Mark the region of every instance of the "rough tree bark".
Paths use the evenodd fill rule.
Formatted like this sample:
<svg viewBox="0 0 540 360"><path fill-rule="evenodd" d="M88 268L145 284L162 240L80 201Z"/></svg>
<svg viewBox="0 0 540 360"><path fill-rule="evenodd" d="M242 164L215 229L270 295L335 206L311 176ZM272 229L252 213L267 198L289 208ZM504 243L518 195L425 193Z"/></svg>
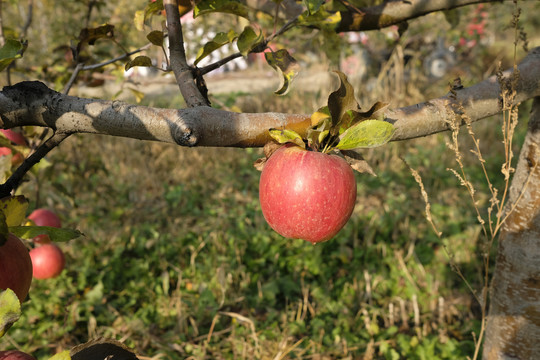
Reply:
<svg viewBox="0 0 540 360"><path fill-rule="evenodd" d="M533 103L526 138L522 148L511 186L507 207L508 217L501 231L497 259L491 289L491 301L487 324L483 358L487 360L540 359L540 157L540 97L536 97Z"/></svg>

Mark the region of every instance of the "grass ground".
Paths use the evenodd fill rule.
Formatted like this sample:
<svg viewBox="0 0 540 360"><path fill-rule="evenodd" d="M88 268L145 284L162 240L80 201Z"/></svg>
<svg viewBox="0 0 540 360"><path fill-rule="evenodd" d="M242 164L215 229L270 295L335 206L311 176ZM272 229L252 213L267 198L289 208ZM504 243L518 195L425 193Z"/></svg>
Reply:
<svg viewBox="0 0 540 360"><path fill-rule="evenodd" d="M334 240L314 246L301 240L286 240L272 231L263 219L258 201L258 173L251 164L261 155L260 149L187 149L163 144L99 136L72 136L49 156L50 165L34 172L20 191L32 200L32 206L56 209L66 226L84 231L85 237L61 245L67 255L67 269L56 279L33 282L29 300L23 306L23 316L0 342L0 349L18 348L43 359L57 352L100 336L116 339L135 349L142 359L459 359L472 355L480 328L480 307L456 269L460 271L475 292L484 288L483 257L489 253L468 194L448 168L456 168L454 154L447 148L448 134L398 143L367 151L365 156L379 176L358 175L358 200L351 220ZM238 92L215 97L214 104L250 111L286 111L309 112L324 102L325 94L296 91L278 100ZM502 124L499 117L478 122L474 127L483 148L488 171L495 186L503 186L500 166L504 159L500 135L492 130ZM411 104L438 91L437 97L447 92L443 82L424 89L400 79L386 79L380 92L376 94L359 89L359 97L369 104L378 94L388 95L398 80L406 91L394 101ZM479 209L490 204L484 175L475 156L469 153L470 139L462 133L466 172L477 190ZM438 238L425 218L425 205L417 184L403 160L420 173L430 197L434 219L443 235ZM527 124L520 122L515 148L517 154ZM159 107L158 99L147 104ZM527 115L527 103L520 114Z"/></svg>

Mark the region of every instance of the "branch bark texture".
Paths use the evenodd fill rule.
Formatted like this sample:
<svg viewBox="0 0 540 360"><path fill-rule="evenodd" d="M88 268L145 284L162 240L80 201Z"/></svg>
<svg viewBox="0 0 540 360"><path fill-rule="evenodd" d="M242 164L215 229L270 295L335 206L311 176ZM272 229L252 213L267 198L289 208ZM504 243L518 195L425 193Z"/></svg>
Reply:
<svg viewBox="0 0 540 360"><path fill-rule="evenodd" d="M127 104L122 102L80 98L61 94L38 82L22 82L3 89L0 93L0 127L7 128L29 125L48 127L62 133L92 133L174 143L185 146L246 147L260 147L270 140L268 128L290 128L304 136L310 124L310 114L258 113L237 113L201 106L184 109L161 109ZM473 122L501 112L500 85L494 76L474 86L455 91L455 96L450 94L425 102L403 108L391 109L386 112L386 120L394 124L396 130L393 140L406 140L448 130L456 118L455 109L460 108ZM518 103L540 95L540 47L532 50L517 68L520 73L515 100ZM505 77L511 76L512 68L505 73Z"/></svg>
<svg viewBox="0 0 540 360"><path fill-rule="evenodd" d="M502 0L495 1L477 0L410 0L408 1L385 1L380 5L369 7L349 10L340 12L341 20L336 30L337 32L360 31L365 31L379 29L398 24L408 20L420 17L433 12L448 10L473 4L493 2L501 2Z"/></svg>
<svg viewBox="0 0 540 360"><path fill-rule="evenodd" d="M184 45L182 28L177 0L165 0L163 1L167 19L167 27L169 39L169 47L171 67L183 97L189 107L204 106L208 106L209 104L206 98L200 92L194 80L193 73L187 63Z"/></svg>
<svg viewBox="0 0 540 360"><path fill-rule="evenodd" d="M507 206L508 216L503 226L500 236L498 253L491 290L491 301L487 324L483 358L487 360L536 359L540 354L540 97L536 97L533 103L528 132L521 151L510 191L509 201Z"/></svg>

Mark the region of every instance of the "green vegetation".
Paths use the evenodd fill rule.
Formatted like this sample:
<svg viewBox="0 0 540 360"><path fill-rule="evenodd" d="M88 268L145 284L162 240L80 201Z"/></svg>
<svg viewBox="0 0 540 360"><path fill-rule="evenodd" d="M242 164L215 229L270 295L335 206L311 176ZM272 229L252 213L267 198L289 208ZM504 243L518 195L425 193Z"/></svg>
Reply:
<svg viewBox="0 0 540 360"><path fill-rule="evenodd" d="M472 353L479 324L478 307L462 279L453 270L443 244L474 289L482 288L479 226L467 196L447 167L454 167L452 155L444 146L445 134L406 143L393 143L368 154L378 176L358 175L358 203L350 222L334 240L314 246L301 240L291 241L278 236L264 222L258 201L258 173L251 164L261 155L259 150L223 149L185 149L167 145L106 137L80 136L70 139L49 159L52 165L39 171L39 201L56 209L66 226L84 231L86 238L61 244L66 254L67 270L54 280L34 281L20 321L0 341L0 349L14 345L40 359L99 335L123 340L140 354L160 358L251 358L253 353L262 358L304 358L318 354L334 358L358 357L366 353L377 359L461 359ZM441 243L424 218L424 206L418 187L400 156L421 173L432 200L434 216L444 234ZM469 160L471 181L481 186L482 175L472 156ZM479 137L488 139L492 126L478 124ZM24 188L30 195L38 182L34 178ZM488 163L495 164L503 158L493 153Z"/></svg>

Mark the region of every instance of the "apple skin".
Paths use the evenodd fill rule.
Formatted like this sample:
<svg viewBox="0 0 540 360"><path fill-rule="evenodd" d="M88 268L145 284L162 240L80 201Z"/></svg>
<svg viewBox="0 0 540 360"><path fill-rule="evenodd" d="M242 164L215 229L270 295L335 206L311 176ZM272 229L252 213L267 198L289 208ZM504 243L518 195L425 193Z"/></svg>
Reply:
<svg viewBox="0 0 540 360"><path fill-rule="evenodd" d="M21 303L25 299L28 294L32 279L32 275L33 271L32 266L32 262L28 250L21 240L13 234L9 234L7 240L2 247L0 245L0 289L4 289L9 288L15 292Z"/></svg>
<svg viewBox="0 0 540 360"><path fill-rule="evenodd" d="M21 133L8 129L0 129L0 132L2 132L6 138L10 140L13 144L24 146L28 145L28 144L25 138Z"/></svg>
<svg viewBox="0 0 540 360"><path fill-rule="evenodd" d="M46 226L60 228L61 226L61 221L59 217L52 211L44 208L40 208L33 211L28 217L28 218L34 222L36 226Z"/></svg>
<svg viewBox="0 0 540 360"><path fill-rule="evenodd" d="M54 243L47 243L31 249L29 253L32 261L33 269L33 277L37 279L48 279L56 277L61 273L65 265L65 258L62 250Z"/></svg>
<svg viewBox="0 0 540 360"><path fill-rule="evenodd" d="M28 217L28 218L34 222L36 226L47 226L59 228L61 227L61 221L59 217L52 211L44 208L40 208L33 211ZM41 244L50 243L51 241L48 235L38 235L32 240L36 243Z"/></svg>
<svg viewBox="0 0 540 360"><path fill-rule="evenodd" d="M350 217L354 209L357 191L355 177L352 169L344 159L335 155L329 155L304 149L296 145L286 144L274 152L265 164L260 178L259 189L259 197L263 215L270 226L277 232L286 238L302 239L315 243L326 241L335 236L342 228Z"/></svg>
<svg viewBox="0 0 540 360"><path fill-rule="evenodd" d="M0 351L0 360L34 360L36 359L32 356L26 353L20 351L14 350L10 350L8 351Z"/></svg>

